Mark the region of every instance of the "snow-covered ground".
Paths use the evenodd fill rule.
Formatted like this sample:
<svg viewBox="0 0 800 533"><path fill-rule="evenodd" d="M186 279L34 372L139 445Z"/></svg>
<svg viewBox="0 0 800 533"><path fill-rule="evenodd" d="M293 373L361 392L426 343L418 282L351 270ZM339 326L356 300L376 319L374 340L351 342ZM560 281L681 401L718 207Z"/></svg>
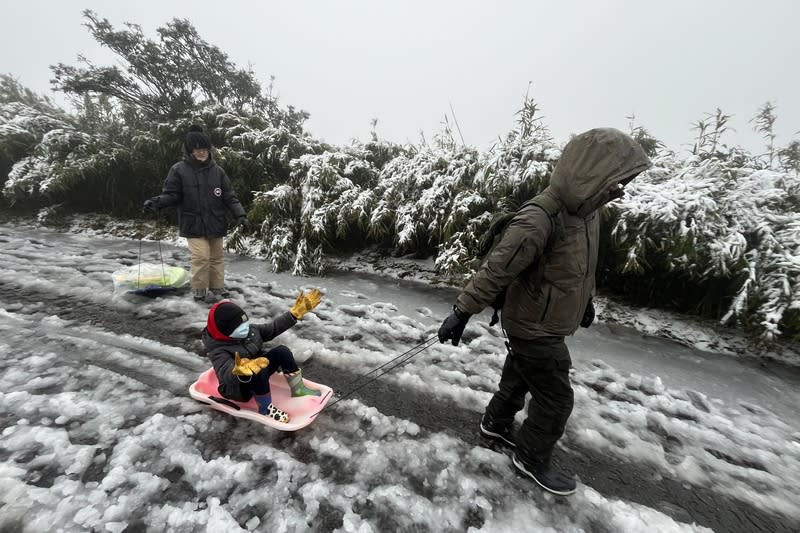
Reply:
<svg viewBox="0 0 800 533"><path fill-rule="evenodd" d="M488 314L472 318L461 346L435 344L400 368L326 410L311 426L295 433L281 433L210 410L188 397L187 387L209 364L200 356L198 339L209 309L180 294L154 299L113 294L110 273L137 260L139 242L91 235L60 234L23 225L2 224L0 234L0 531L377 531L718 531L793 530L800 529L800 374L789 367L762 367L752 359L728 356L710 332L695 334L720 353L698 350L603 320L569 340L574 362L575 409L558 449L559 462L582 482L572 498L553 498L514 473L507 454L475 437L478 420L499 378L504 344L496 329L488 329ZM348 379L376 368L434 335L453 300L454 291L371 275L343 272L320 280L270 273L258 259L230 256L226 275L234 298L256 322L289 308L299 288L319 287L325 294L321 307L277 340L291 348L311 378L348 393ZM186 267L189 254L184 248L163 244L165 262ZM145 260L159 260L156 245L145 243ZM656 325L636 314L645 330Z"/></svg>

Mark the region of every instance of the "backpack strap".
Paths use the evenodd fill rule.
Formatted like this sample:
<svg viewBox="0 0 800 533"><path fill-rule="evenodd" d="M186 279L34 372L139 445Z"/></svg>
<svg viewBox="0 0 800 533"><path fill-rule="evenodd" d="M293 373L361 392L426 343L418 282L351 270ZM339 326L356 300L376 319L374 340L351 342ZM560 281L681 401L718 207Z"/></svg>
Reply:
<svg viewBox="0 0 800 533"><path fill-rule="evenodd" d="M553 247L556 240L563 238L564 232L563 210L561 205L556 199L549 195L542 193L525 203L523 207L530 205L535 205L543 210L551 218L552 228L544 251L549 252Z"/></svg>
<svg viewBox="0 0 800 533"><path fill-rule="evenodd" d="M491 224L489 234L493 240L489 243L481 241L486 253L490 251L495 243L502 237L502 233L506 226L526 207L533 205L541 209L550 217L552 226L543 253L532 267L536 268L535 282L537 287L541 285L544 275L545 261L544 257L553 249L557 240L561 239L564 234L564 225L562 215L562 208L559 202L551 196L542 193L527 201L515 212L505 213L494 220ZM505 290L498 298L493 306L493 315L489 323L490 327L499 322L499 312L505 300Z"/></svg>
<svg viewBox="0 0 800 533"><path fill-rule="evenodd" d="M546 261L544 257L551 252L557 241L563 239L565 231L564 229L563 212L561 204L554 198L547 194L541 193L523 205L535 205L543 210L551 218L551 230L543 251L537 263L535 281L537 287L540 286L543 280Z"/></svg>

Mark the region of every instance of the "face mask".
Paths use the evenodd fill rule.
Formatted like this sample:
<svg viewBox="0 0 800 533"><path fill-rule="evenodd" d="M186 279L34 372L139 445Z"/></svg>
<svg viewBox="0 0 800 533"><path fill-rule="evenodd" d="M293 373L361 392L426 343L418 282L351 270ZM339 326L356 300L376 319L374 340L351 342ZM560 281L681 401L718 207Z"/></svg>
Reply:
<svg viewBox="0 0 800 533"><path fill-rule="evenodd" d="M247 337L249 333L250 328L249 321L246 321L236 328L230 335L231 338L239 339L243 339Z"/></svg>

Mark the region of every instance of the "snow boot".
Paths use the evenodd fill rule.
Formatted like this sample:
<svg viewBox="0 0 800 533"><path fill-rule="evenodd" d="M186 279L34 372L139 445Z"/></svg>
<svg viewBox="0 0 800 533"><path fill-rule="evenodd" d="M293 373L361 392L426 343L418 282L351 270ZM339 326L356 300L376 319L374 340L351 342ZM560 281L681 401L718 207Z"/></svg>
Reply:
<svg viewBox="0 0 800 533"><path fill-rule="evenodd" d="M480 427L480 432L482 436L495 441L503 445L513 448L516 446L511 426L502 425L496 422L485 414L484 414L481 420Z"/></svg>
<svg viewBox="0 0 800 533"><path fill-rule="evenodd" d="M308 388L305 384L302 377L302 371L299 370L291 374L284 374L290 387L292 397L309 396L320 396L322 391Z"/></svg>
<svg viewBox="0 0 800 533"><path fill-rule="evenodd" d="M271 394L265 395L256 395L255 399L259 407L259 414L269 417L279 422L288 423L290 419L289 414L274 406L271 401Z"/></svg>
<svg viewBox="0 0 800 533"><path fill-rule="evenodd" d="M193 288L192 293L194 301L198 302L205 301L207 291L208 290L203 288L199 289L197 288Z"/></svg>
<svg viewBox="0 0 800 533"><path fill-rule="evenodd" d="M549 461L540 463L527 461L521 457L518 453L514 453L512 462L518 471L534 480L539 485L546 490L554 494L564 496L573 494L576 490L576 483L574 479L569 476L557 471L551 467Z"/></svg>

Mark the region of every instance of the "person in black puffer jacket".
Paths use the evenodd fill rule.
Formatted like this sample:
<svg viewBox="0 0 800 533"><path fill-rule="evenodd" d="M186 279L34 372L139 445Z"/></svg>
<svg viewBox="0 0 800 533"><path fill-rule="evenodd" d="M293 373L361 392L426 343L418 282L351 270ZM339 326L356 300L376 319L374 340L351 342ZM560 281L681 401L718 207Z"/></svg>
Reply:
<svg viewBox="0 0 800 533"><path fill-rule="evenodd" d="M314 309L321 302L321 292L315 289L306 294L302 291L289 311L279 315L271 322L250 325L248 316L240 307L230 300L223 300L213 305L209 311L206 328L202 331L202 340L213 366L219 382L218 392L224 397L234 401L247 402L253 396L259 407L259 413L280 422L289 422L289 415L272 404L269 377L279 369L283 372L291 390L292 397L312 395L319 396L321 391L308 388L304 383L302 374L290 349L282 344L265 351L264 344L295 325L306 313Z"/></svg>
<svg viewBox="0 0 800 533"><path fill-rule="evenodd" d="M161 194L145 201L143 209L154 212L164 208L178 206L180 235L186 238L191 255L191 285L195 299L212 303L218 301L226 295L224 287L224 269L223 238L227 231L226 208L232 212L239 225L246 228L248 223L245 211L232 188L230 179L222 168L215 163L211 155L211 144L201 127L192 125L184 143L184 160L172 166L165 181Z"/></svg>

